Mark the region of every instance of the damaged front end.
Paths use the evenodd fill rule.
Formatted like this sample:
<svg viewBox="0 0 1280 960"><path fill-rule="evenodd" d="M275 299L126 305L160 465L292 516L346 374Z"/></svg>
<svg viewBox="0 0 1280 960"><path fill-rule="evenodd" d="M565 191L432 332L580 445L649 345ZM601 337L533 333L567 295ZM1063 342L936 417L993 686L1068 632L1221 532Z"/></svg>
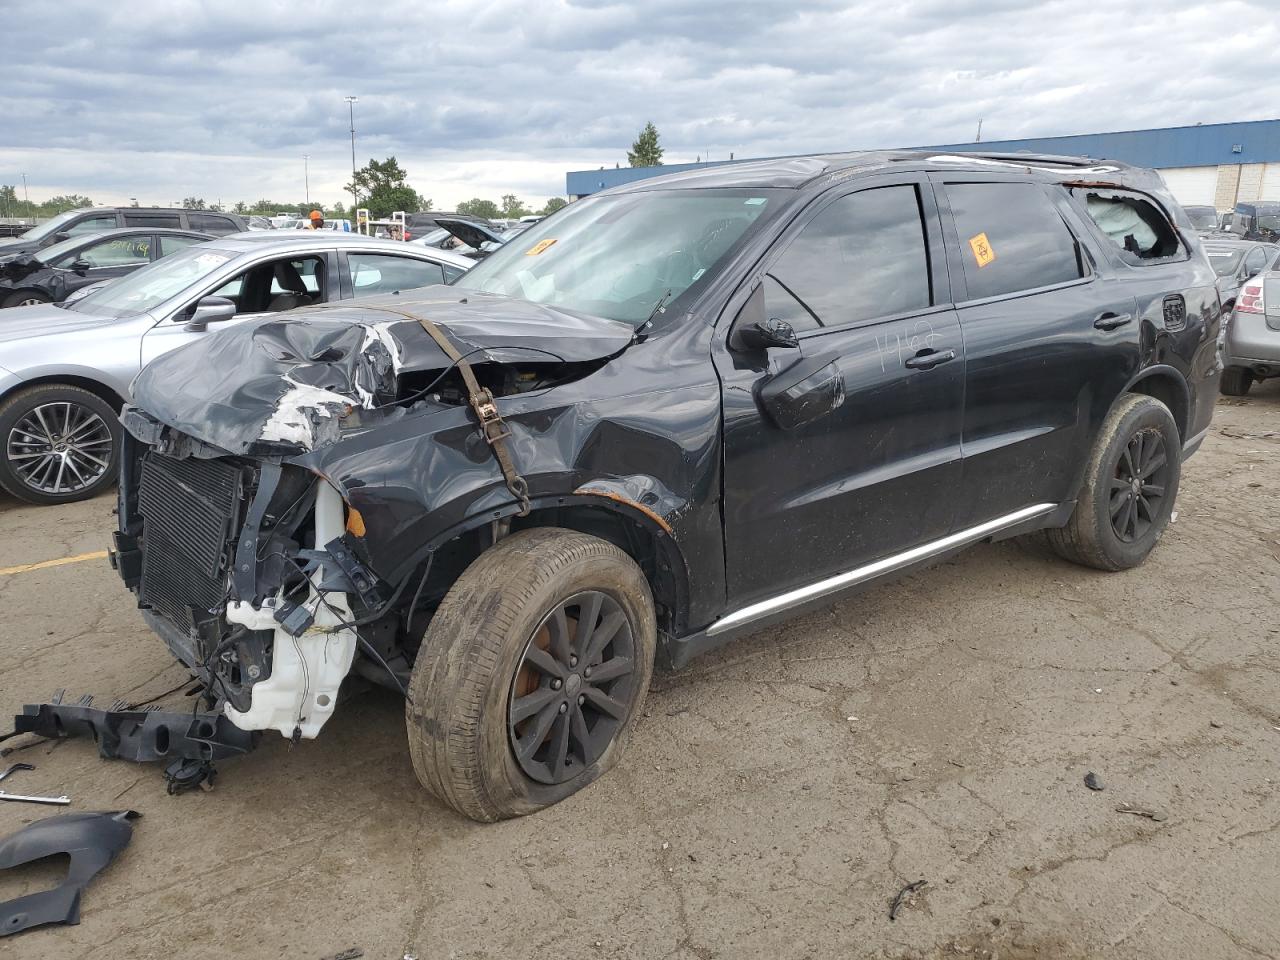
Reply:
<svg viewBox="0 0 1280 960"><path fill-rule="evenodd" d="M413 610L439 599L448 574L430 577L436 544L387 547L404 529L404 483L432 474L415 507L464 498L498 506L495 517L528 511L504 445L509 436L495 401L587 376L631 343L633 332L626 324L581 320L500 298L441 296L319 308L219 331L148 366L134 384L135 401L122 414L125 438L112 563L136 598L149 625L202 684L209 704L244 731L275 730L294 740L315 737L335 711L342 683L351 671L403 693L426 617L413 632ZM377 469L353 476L334 466L346 448L389 451ZM416 452L396 463L394 449L409 438ZM448 336L423 324L418 316L435 317ZM503 310L520 312L504 324ZM461 454L461 469L447 466Z"/></svg>

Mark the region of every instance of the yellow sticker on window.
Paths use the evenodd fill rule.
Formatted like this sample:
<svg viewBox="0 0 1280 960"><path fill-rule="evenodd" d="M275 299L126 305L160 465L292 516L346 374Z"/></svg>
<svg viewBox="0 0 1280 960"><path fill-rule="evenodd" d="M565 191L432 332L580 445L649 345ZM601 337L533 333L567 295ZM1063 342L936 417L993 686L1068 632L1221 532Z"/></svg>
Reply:
<svg viewBox="0 0 1280 960"><path fill-rule="evenodd" d="M528 250L525 255L528 256L535 256L540 254L557 242L555 238L548 238L540 241Z"/></svg>
<svg viewBox="0 0 1280 960"><path fill-rule="evenodd" d="M985 267L995 260L996 256L984 231L969 239L968 243L979 268Z"/></svg>

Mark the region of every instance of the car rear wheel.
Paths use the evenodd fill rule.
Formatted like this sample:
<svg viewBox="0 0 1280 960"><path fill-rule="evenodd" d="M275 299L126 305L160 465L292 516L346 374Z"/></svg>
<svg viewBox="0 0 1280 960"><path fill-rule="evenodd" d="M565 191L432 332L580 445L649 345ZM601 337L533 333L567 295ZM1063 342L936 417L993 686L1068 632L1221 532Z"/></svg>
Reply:
<svg viewBox="0 0 1280 960"><path fill-rule="evenodd" d="M1231 366L1226 368L1222 375L1220 383L1220 392L1227 396L1246 396L1254 380L1253 374L1247 368Z"/></svg>
<svg viewBox="0 0 1280 960"><path fill-rule="evenodd" d="M1175 501L1180 477L1181 441L1177 426L1166 405L1146 395L1128 395L1119 400L1105 420L1094 445L1073 514L1065 527L1046 531L1049 544L1064 559L1101 570L1116 571L1135 567L1143 563L1167 527Z"/></svg>
<svg viewBox="0 0 1280 960"><path fill-rule="evenodd" d="M590 784L618 761L648 689L656 646L655 613L647 581L634 561L614 545L591 536L555 527L516 532L479 556L454 584L433 617L414 666L405 713L414 771L428 791L461 814L483 823L527 814L554 804Z"/></svg>
<svg viewBox="0 0 1280 960"><path fill-rule="evenodd" d="M116 479L121 430L116 411L99 397L81 388L67 385L47 384L20 390L0 405L0 487L21 500L42 505L71 502L91 498L112 485Z"/></svg>
<svg viewBox="0 0 1280 960"><path fill-rule="evenodd" d="M51 302L50 297L38 291L26 290L12 293L4 298L3 304L4 308L43 304Z"/></svg>

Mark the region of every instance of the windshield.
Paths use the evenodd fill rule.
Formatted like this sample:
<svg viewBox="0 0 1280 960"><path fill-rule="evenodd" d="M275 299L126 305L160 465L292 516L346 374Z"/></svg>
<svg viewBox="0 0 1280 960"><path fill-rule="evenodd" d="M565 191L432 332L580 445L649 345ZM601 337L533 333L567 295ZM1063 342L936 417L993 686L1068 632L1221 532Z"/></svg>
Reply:
<svg viewBox="0 0 1280 960"><path fill-rule="evenodd" d="M1280 215L1259 215L1255 222L1255 229L1262 231L1280 232Z"/></svg>
<svg viewBox="0 0 1280 960"><path fill-rule="evenodd" d="M1217 275L1223 277L1229 276L1234 274L1244 254L1244 250L1232 250L1228 248L1206 248L1206 252Z"/></svg>
<svg viewBox="0 0 1280 960"><path fill-rule="evenodd" d="M21 239L34 241L39 240L56 232L65 224L84 210L74 210L62 213L43 223L36 226L20 235Z"/></svg>
<svg viewBox="0 0 1280 960"><path fill-rule="evenodd" d="M66 307L70 310L115 318L147 312L210 275L236 255L230 252L211 248L206 244L200 243L168 256L108 284Z"/></svg>
<svg viewBox="0 0 1280 960"><path fill-rule="evenodd" d="M66 264L59 264L55 261L76 249L83 246L87 238L79 235L44 248L33 255L41 262L50 266L63 266Z"/></svg>
<svg viewBox="0 0 1280 960"><path fill-rule="evenodd" d="M1193 226L1197 229L1216 229L1217 225L1217 216L1214 210L1207 208L1186 208L1185 210Z"/></svg>
<svg viewBox="0 0 1280 960"><path fill-rule="evenodd" d="M694 284L713 275L715 267L764 213L780 206L781 191L764 189L677 189L585 198L576 202L504 244L456 282L456 286L509 296L639 325L648 319L660 299L674 300Z"/></svg>

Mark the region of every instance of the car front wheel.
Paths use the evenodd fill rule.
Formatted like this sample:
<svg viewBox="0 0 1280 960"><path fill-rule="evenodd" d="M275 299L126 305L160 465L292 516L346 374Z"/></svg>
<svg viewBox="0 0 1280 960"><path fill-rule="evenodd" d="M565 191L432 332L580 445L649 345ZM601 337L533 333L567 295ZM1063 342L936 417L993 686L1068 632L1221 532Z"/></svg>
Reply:
<svg viewBox="0 0 1280 960"><path fill-rule="evenodd" d="M1047 531L1049 544L1059 555L1075 563L1109 571L1128 569L1143 563L1169 524L1180 481L1181 441L1177 426L1166 405L1146 395L1129 395L1122 398L1109 413L1095 441L1074 512L1066 527Z"/></svg>
<svg viewBox="0 0 1280 960"><path fill-rule="evenodd" d="M8 295L3 301L3 307L7 308L11 307L28 306L49 303L51 298L44 294L37 291L28 290L24 291L18 291Z"/></svg>
<svg viewBox="0 0 1280 960"><path fill-rule="evenodd" d="M115 483L120 443L120 428L116 411L98 396L77 386L44 384L17 391L0 406L0 440L3 444L3 456L0 460L0 487L21 500L44 505L70 502L91 498Z"/></svg>
<svg viewBox="0 0 1280 960"><path fill-rule="evenodd" d="M433 617L414 665L406 711L409 745L415 772L428 791L461 814L483 823L528 814L562 800L594 781L617 762L648 690L656 646L655 613L647 581L635 562L615 545L591 536L560 528L541 528L514 533L478 557L454 584Z"/></svg>

